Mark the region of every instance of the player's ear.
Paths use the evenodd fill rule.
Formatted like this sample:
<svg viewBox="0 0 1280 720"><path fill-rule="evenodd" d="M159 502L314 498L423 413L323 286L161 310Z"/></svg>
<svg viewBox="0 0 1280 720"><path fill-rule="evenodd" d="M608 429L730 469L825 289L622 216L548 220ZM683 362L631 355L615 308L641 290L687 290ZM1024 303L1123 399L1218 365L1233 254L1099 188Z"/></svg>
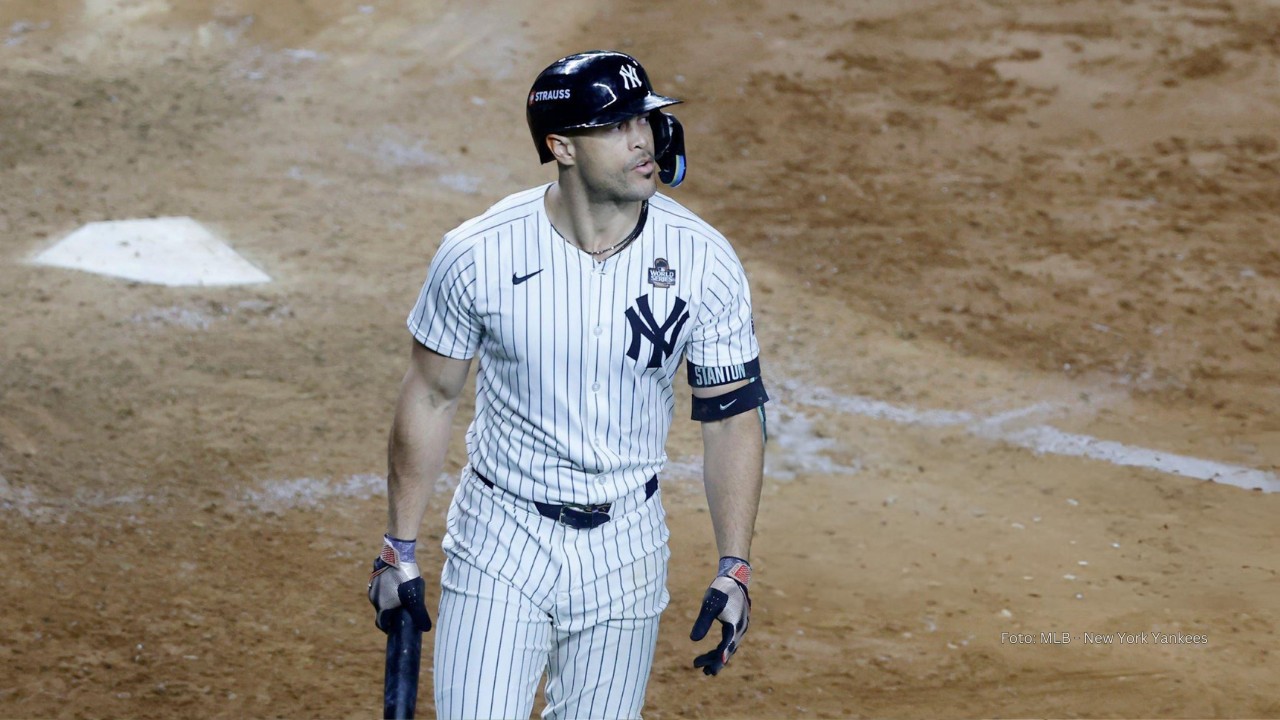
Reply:
<svg viewBox="0 0 1280 720"><path fill-rule="evenodd" d="M554 158L559 164L570 166L576 164L575 159L575 148L572 140L569 136L557 134L548 134L545 139L548 148Z"/></svg>

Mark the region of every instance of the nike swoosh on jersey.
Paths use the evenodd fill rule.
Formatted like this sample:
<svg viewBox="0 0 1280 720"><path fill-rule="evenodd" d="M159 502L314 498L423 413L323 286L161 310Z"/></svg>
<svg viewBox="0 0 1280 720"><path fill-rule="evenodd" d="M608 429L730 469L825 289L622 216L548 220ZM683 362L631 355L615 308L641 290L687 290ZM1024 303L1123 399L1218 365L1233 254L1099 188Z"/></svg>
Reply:
<svg viewBox="0 0 1280 720"><path fill-rule="evenodd" d="M728 408L737 402L737 398L727 403L719 405L719 410L724 410Z"/></svg>
<svg viewBox="0 0 1280 720"><path fill-rule="evenodd" d="M536 271L523 276L520 276L514 273L512 279L514 285L519 285L542 272L544 270L540 269Z"/></svg>

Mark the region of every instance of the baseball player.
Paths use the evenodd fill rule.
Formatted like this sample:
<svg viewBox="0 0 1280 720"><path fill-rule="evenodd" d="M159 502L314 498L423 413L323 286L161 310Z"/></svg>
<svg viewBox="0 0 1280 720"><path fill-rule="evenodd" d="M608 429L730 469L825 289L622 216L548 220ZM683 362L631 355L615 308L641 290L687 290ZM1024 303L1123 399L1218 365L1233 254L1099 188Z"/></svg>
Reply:
<svg viewBox="0 0 1280 720"><path fill-rule="evenodd" d="M538 681L546 674L546 718L639 718L653 659L660 614L667 605L668 536L658 479L674 405L672 381L683 359L693 392L693 419L703 423L705 485L720 561L690 636L697 642L718 622L721 630L716 647L694 659L694 666L713 676L730 661L748 627L751 541L760 496L767 396L761 377L747 281L738 257L720 232L657 190L658 179L674 187L686 173L681 123L661 109L680 101L657 94L637 60L619 52L592 51L562 58L539 74L527 98L527 119L540 160L557 164L558 180L510 196L445 235L407 324L414 340L410 364L401 386L389 443L389 523L368 590L381 629L385 612L401 606L397 587L418 578L415 541L433 482L442 468L457 403L474 358L479 358L475 416L466 434L468 462L448 510L434 661L435 705L440 718L529 717ZM424 630L431 626L425 606L405 608Z"/></svg>

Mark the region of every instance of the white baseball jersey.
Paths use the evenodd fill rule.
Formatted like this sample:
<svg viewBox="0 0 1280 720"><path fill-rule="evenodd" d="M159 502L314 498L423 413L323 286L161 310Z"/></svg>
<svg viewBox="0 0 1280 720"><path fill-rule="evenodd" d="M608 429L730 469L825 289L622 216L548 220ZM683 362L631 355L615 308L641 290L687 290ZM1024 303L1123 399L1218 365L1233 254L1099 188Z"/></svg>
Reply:
<svg viewBox="0 0 1280 720"><path fill-rule="evenodd" d="M720 233L672 199L657 193L649 202L642 231L632 244L601 262L566 241L550 224L543 204L549 184L512 195L445 235L407 325L419 343L445 356L465 360L479 354L476 413L466 435L470 466L502 489L527 500L561 504L605 504L642 488L666 463L665 445L674 407L672 380L683 356L699 367L699 376L735 380L760 352L753 328L749 288L738 256Z"/></svg>

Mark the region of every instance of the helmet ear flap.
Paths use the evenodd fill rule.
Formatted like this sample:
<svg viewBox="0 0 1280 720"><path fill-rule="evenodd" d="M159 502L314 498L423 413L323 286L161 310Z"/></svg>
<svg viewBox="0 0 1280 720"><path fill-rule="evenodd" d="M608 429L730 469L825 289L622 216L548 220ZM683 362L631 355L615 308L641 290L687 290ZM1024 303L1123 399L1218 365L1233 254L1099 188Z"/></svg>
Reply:
<svg viewBox="0 0 1280 720"><path fill-rule="evenodd" d="M674 116L661 111L655 111L651 116L651 123L653 127L655 147L655 159L659 167L659 177L662 182L672 187L678 186L684 179L687 167L683 129L681 123Z"/></svg>

